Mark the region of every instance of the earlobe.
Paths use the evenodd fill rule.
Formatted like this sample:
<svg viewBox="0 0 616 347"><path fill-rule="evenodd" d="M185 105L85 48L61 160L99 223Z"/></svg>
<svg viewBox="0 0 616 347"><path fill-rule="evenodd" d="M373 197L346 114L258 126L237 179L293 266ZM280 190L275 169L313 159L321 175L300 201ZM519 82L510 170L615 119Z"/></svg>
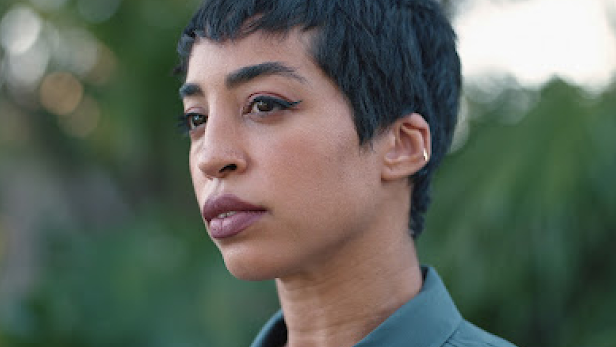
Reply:
<svg viewBox="0 0 616 347"><path fill-rule="evenodd" d="M429 160L431 144L429 125L421 115L414 113L405 116L399 119L391 125L384 135L386 136L385 142L383 171L381 176L383 180L394 180L407 177L414 174L426 165Z"/></svg>

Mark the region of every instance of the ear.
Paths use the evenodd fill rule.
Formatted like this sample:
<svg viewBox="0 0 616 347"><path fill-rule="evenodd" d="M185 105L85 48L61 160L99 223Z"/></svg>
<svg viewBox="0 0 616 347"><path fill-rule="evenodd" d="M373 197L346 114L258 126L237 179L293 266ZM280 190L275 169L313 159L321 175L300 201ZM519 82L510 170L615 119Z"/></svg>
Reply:
<svg viewBox="0 0 616 347"><path fill-rule="evenodd" d="M405 116L399 119L388 128L384 135L385 139L384 163L381 176L383 180L394 180L407 177L418 171L427 164L430 156L431 142L429 125L421 115L414 113Z"/></svg>

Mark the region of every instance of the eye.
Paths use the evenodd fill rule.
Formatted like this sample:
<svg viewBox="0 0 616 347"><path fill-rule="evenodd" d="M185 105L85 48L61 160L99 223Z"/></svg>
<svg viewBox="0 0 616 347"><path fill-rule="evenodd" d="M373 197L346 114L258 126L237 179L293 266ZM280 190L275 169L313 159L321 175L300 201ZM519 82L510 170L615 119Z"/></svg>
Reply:
<svg viewBox="0 0 616 347"><path fill-rule="evenodd" d="M188 115L188 122L189 128L193 129L194 128L206 123L207 122L207 118L205 115L197 113L191 113L189 114Z"/></svg>
<svg viewBox="0 0 616 347"><path fill-rule="evenodd" d="M196 112L187 113L182 115L179 120L180 126L184 132L190 131L206 123L208 118L207 116Z"/></svg>
<svg viewBox="0 0 616 347"><path fill-rule="evenodd" d="M251 114L262 115L266 115L274 112L283 110L288 109L300 103L301 101L292 102L282 99L274 97L268 96L259 96L252 99L249 104L246 111Z"/></svg>
<svg viewBox="0 0 616 347"><path fill-rule="evenodd" d="M275 104L272 100L259 100L252 103L251 112L253 113L266 112L270 112L274 110L276 105Z"/></svg>

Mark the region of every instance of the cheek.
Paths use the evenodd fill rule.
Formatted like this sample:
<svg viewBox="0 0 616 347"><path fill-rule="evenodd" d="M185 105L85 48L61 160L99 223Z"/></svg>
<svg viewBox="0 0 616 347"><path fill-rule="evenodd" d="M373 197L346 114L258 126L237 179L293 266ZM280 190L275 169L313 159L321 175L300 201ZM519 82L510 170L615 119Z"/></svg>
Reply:
<svg viewBox="0 0 616 347"><path fill-rule="evenodd" d="M262 178L266 186L271 188L278 201L282 200L288 202L283 206L287 212L292 213L302 219L320 217L325 219L328 214L338 217L348 209L350 213L358 208L359 201L370 187L371 174L365 157L361 155L357 137L353 128L349 125L350 131L323 131L319 129L301 131L272 142L267 152L263 152L263 157L267 159L267 174ZM328 213L318 213L319 209ZM331 214L334 209L337 214Z"/></svg>
<svg viewBox="0 0 616 347"><path fill-rule="evenodd" d="M345 145L346 139L335 133L326 138L322 132L304 129L291 133L283 138L273 138L272 142L268 149L263 153L263 157L267 159L268 170L272 178L277 180L276 184L283 184L296 186L309 186L316 189L327 183L327 178L340 169L349 154L349 146ZM320 181L322 184L313 184Z"/></svg>
<svg viewBox="0 0 616 347"><path fill-rule="evenodd" d="M204 175L199 169L197 165L197 157L192 145L189 154L189 171L192 179L193 187L199 206L201 207L204 202L204 191L207 181Z"/></svg>

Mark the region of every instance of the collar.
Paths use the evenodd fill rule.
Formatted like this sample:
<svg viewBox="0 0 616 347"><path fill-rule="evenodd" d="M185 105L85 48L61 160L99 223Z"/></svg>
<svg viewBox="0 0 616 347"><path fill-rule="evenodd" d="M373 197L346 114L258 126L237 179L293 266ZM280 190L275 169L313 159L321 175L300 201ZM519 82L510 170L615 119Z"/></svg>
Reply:
<svg viewBox="0 0 616 347"><path fill-rule="evenodd" d="M397 310L372 332L354 346L357 347L371 347L382 346L397 347L407 346L411 343L418 347L441 347L455 331L462 322L462 318L445 287L437 272L432 267L422 267L424 281L421 291L414 297ZM282 312L278 311L266 324L256 338L251 347L278 347L283 345L286 340L287 331Z"/></svg>

